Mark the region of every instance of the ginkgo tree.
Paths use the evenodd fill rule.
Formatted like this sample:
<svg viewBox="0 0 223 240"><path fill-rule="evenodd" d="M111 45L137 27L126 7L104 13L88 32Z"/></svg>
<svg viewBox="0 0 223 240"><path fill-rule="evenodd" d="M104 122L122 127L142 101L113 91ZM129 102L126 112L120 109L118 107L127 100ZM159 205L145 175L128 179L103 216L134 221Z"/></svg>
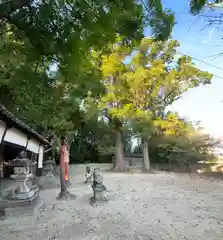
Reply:
<svg viewBox="0 0 223 240"><path fill-rule="evenodd" d="M116 44L110 46L109 50L109 54L105 54L100 56L98 55L95 56L95 61L98 62L98 66L101 71L102 76L100 81L104 87L104 91L98 100L98 107L99 111L103 111L113 129L115 141L115 154L116 164L114 169L121 172L124 168L124 159L123 132L125 128L126 119L126 115L128 112L128 106L126 100L127 96L123 95L127 93L124 85L122 79L123 74L126 72L126 66L123 62L130 52L131 48L124 46L120 43L118 38ZM126 113L123 112L126 111Z"/></svg>
<svg viewBox="0 0 223 240"><path fill-rule="evenodd" d="M116 143L117 149L117 169L123 169L123 157L121 153L122 149L121 142L120 127L127 122L132 124L132 128L140 135L143 145L144 171L148 171L150 167L149 160L149 140L151 136L156 130L158 125L161 124L162 119L161 114L165 109L169 105L181 97L183 93L190 89L201 85L210 83L212 75L197 68L192 62L191 57L181 57L176 60L176 49L179 45L178 41L172 40L158 42L150 38L144 38L137 48L131 49L116 44L112 53L104 58L102 62L103 80L106 90L107 90L101 100L106 105L111 118L116 120L116 127L117 139Z"/></svg>
<svg viewBox="0 0 223 240"><path fill-rule="evenodd" d="M176 59L176 49L179 45L178 41L172 40L161 42L157 42L152 39L147 38L142 40L140 45L135 51L135 55L131 60L129 64L130 71L125 74L129 89L131 89L128 99L136 99L131 102L132 106L134 119L136 123L136 130L138 123L143 123L143 127L139 128L139 134L141 135L143 144L143 154L145 171L149 171L149 154L148 147L151 134L147 135L147 129L151 129L150 125L152 124L154 130L156 130L157 126L162 123L162 113L166 108L168 106L181 97L187 91L191 88L197 87L201 85L210 83L212 76L210 73L200 70L192 62L192 58L184 56ZM148 121L147 127L144 121Z"/></svg>

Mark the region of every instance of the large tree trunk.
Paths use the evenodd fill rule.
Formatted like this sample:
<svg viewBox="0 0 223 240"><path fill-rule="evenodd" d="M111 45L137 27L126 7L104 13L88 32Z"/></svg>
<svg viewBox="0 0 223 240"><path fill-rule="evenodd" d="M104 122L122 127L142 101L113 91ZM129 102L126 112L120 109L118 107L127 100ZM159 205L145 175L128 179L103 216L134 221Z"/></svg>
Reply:
<svg viewBox="0 0 223 240"><path fill-rule="evenodd" d="M64 169L60 167L60 180L61 192L67 192L67 185L65 179L65 169Z"/></svg>
<svg viewBox="0 0 223 240"><path fill-rule="evenodd" d="M65 169L61 167L60 168L60 180L61 190L57 198L59 200L63 200L76 199L76 196L72 194L68 191L67 186L65 179Z"/></svg>
<svg viewBox="0 0 223 240"><path fill-rule="evenodd" d="M143 138L142 141L142 149L143 159L144 167L144 171L147 172L150 170L150 165L149 150L149 146L148 148L149 143L148 138Z"/></svg>
<svg viewBox="0 0 223 240"><path fill-rule="evenodd" d="M122 136L120 130L116 130L116 137L115 142L116 150L115 161L116 161L114 170L119 171L124 171L124 151L123 147Z"/></svg>

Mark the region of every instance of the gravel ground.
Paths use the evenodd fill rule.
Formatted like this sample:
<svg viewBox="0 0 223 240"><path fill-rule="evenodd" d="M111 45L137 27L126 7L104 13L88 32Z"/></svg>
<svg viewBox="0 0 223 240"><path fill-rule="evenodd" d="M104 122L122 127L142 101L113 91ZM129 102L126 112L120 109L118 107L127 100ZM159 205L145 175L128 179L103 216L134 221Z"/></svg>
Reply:
<svg viewBox="0 0 223 240"><path fill-rule="evenodd" d="M90 186L81 183L83 176L76 176L73 180L73 187L69 190L76 195L77 199L66 202L55 200L60 190L56 189L41 191L41 197L44 201L44 206L38 214L34 216L28 216L24 218L13 218L0 221L0 240L45 240L49 239L62 240L150 240L165 240L169 239L180 240L219 240L223 239L223 181L212 179L206 179L192 176L161 172L151 174L126 174L104 173L104 182L108 189L106 195L108 199L108 203L102 203L92 207L89 203L89 199L92 195L92 190Z"/></svg>

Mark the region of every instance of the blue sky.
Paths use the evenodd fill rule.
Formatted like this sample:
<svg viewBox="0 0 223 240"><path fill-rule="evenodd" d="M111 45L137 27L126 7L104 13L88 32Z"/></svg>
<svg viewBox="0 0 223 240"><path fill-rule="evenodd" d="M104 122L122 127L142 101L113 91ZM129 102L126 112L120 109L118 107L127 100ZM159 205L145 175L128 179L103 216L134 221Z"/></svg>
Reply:
<svg viewBox="0 0 223 240"><path fill-rule="evenodd" d="M162 0L165 7L169 8L175 12L176 20L177 23L174 28L172 35L173 39L179 40L181 44L179 51L180 52L210 63L223 68L223 56L213 57L209 57L223 52L223 40L220 39L223 37L223 23L220 30L218 25L215 27L207 26L207 20L201 16L192 16L188 13L189 5L189 0ZM223 71L199 62L198 61L194 61L199 68L208 71L221 78L213 77L211 85L202 86L195 89L190 90L182 96L183 98L175 102L171 108L173 110L179 112L181 116L184 116L191 120L197 121L201 119L202 125L205 129L205 131L217 137L223 137ZM220 13L207 10L204 14L211 15L216 15ZM145 30L146 34L149 34L149 31Z"/></svg>

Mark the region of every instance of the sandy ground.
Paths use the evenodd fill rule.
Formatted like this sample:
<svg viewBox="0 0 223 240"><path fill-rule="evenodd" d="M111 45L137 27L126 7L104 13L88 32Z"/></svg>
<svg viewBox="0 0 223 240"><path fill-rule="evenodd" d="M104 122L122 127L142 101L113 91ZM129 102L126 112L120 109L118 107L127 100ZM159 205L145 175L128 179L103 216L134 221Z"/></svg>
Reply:
<svg viewBox="0 0 223 240"><path fill-rule="evenodd" d="M59 189L41 191L41 197L44 201L44 207L37 215L24 218L13 218L0 221L0 240L45 240L49 239L62 240L133 240L165 240L169 239L180 240L223 240L223 181L211 179L203 179L186 175L159 172L154 174L126 174L104 173L104 182L108 189L106 195L108 199L108 203L100 204L94 207L89 204L89 199L92 195L92 191L91 187L82 183L83 175L77 176L73 181L73 187L69 190L76 195L78 199L67 202L59 201L55 199L59 192Z"/></svg>

